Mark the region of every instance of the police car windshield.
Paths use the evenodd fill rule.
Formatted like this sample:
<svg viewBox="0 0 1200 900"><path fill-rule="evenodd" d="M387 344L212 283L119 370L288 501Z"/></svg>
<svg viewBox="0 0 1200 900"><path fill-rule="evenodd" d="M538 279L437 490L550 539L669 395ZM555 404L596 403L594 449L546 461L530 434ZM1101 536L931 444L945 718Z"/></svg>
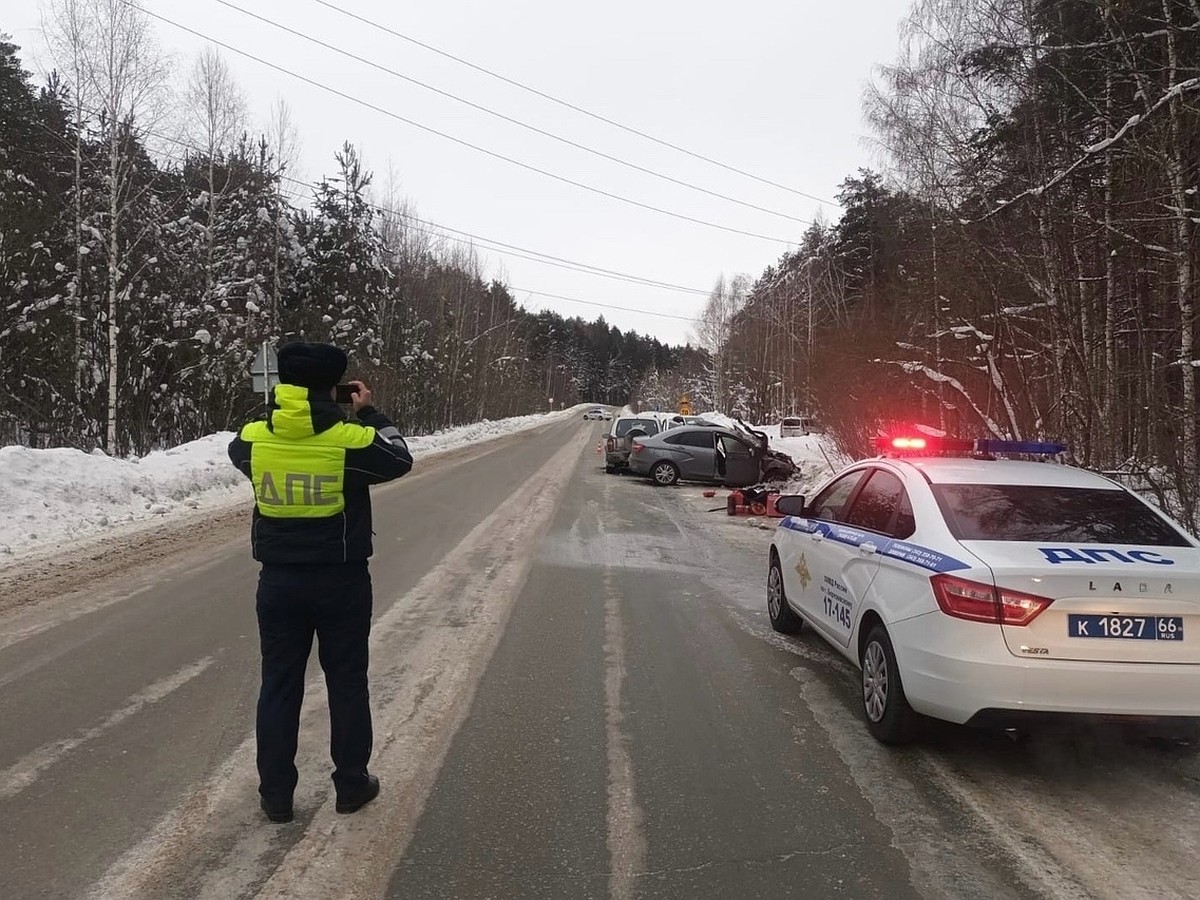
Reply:
<svg viewBox="0 0 1200 900"><path fill-rule="evenodd" d="M1123 490L1016 485L974 484L940 484L931 487L951 531L958 540L1126 544L1166 546L1190 546L1188 540L1138 499Z"/></svg>

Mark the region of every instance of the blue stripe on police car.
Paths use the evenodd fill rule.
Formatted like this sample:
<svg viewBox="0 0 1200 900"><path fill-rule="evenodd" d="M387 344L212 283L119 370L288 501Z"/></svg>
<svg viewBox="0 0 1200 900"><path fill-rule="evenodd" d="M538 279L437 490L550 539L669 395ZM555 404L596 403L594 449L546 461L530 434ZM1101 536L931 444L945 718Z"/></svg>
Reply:
<svg viewBox="0 0 1200 900"><path fill-rule="evenodd" d="M878 553L891 559L910 564L938 573L971 568L970 564L927 547L832 523L789 517L784 517L780 527L793 531L809 534L819 534L831 540L856 547L868 542L876 544Z"/></svg>

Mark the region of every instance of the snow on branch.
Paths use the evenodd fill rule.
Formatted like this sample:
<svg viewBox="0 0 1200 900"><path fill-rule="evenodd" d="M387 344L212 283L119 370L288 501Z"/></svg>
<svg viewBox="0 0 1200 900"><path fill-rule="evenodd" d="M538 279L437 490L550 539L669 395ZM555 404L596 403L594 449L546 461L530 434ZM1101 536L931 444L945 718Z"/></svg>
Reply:
<svg viewBox="0 0 1200 900"><path fill-rule="evenodd" d="M1181 26L1171 29L1164 28L1124 36L1104 41L1073 44L1050 45L1044 44L995 42L987 44L983 49L990 51L1036 51L1050 53L1099 50L1122 46L1135 42L1144 42L1169 37L1173 34L1188 33L1200 30L1200 22L1193 25Z"/></svg>
<svg viewBox="0 0 1200 900"><path fill-rule="evenodd" d="M1155 102L1146 113L1133 115L1126 122L1113 136L1084 148L1080 157L1045 183L1028 189L1008 200L999 202L995 209L973 220L968 220L963 224L975 224L989 219L1002 211L1026 198L1033 196L1039 197L1074 173L1078 169L1101 153L1113 147L1129 133L1167 105L1173 100L1187 93L1200 91L1200 76L1178 83Z"/></svg>
<svg viewBox="0 0 1200 900"><path fill-rule="evenodd" d="M993 437L1003 439L1007 436L998 424L982 410L970 395L966 387L958 379L917 362L909 361L899 361L877 360L879 362L898 366L908 374L919 374L936 383L947 385L959 394L970 406L979 417Z"/></svg>

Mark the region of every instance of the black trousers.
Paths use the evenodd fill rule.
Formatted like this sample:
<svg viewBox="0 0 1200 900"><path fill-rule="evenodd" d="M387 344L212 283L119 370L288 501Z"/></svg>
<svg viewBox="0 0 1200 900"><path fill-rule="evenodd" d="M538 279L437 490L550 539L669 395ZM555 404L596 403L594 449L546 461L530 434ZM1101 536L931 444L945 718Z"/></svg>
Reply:
<svg viewBox="0 0 1200 900"><path fill-rule="evenodd" d="M327 684L331 730L330 752L335 767L332 777L338 794L357 791L365 784L373 740L368 691L368 646L372 609L372 588L366 561L332 566L262 566L256 595L262 662L262 681L257 710L257 762L262 796L274 802L289 802L298 780L295 759L306 669L315 633L318 640L318 654Z"/></svg>

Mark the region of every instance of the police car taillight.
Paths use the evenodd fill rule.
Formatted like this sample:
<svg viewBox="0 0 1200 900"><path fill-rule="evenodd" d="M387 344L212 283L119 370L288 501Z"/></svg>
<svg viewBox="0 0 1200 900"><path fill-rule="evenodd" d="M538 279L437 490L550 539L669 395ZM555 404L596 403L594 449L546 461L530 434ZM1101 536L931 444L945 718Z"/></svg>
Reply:
<svg viewBox="0 0 1200 900"><path fill-rule="evenodd" d="M941 610L948 615L961 619L1013 626L1027 626L1054 601L1050 598L1015 591L944 574L931 576L933 592Z"/></svg>

